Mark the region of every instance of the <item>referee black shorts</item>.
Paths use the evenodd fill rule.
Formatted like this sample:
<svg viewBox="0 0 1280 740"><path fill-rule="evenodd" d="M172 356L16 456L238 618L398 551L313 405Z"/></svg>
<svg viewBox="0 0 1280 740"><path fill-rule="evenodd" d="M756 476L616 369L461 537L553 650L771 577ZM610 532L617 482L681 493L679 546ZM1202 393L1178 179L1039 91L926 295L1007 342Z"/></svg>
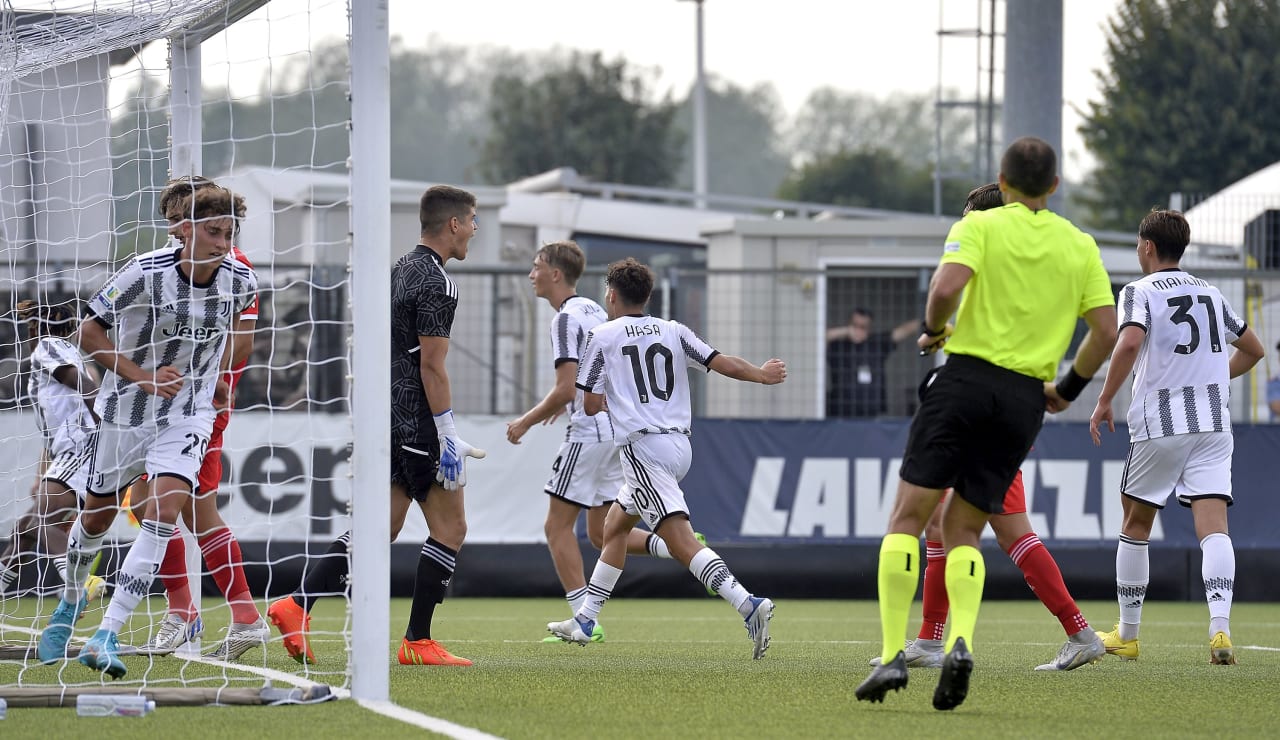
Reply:
<svg viewBox="0 0 1280 740"><path fill-rule="evenodd" d="M1043 381L1017 373L968 355L952 355L930 384L921 388L921 403L913 419L900 472L903 481L930 489L954 488L957 495L979 509L994 514L1003 513L1004 497L1043 424L1045 409Z"/></svg>
<svg viewBox="0 0 1280 740"><path fill-rule="evenodd" d="M390 457L391 483L403 486L411 499L420 502L425 501L432 486L436 484L436 476L439 465L439 442L436 437L416 442L406 442L393 438Z"/></svg>

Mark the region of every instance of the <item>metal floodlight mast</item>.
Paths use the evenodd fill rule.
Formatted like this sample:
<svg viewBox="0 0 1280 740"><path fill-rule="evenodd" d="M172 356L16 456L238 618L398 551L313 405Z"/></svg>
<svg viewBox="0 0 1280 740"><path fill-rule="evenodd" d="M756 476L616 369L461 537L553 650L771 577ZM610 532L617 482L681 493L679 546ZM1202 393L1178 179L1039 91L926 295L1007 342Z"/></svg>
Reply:
<svg viewBox="0 0 1280 740"><path fill-rule="evenodd" d="M705 76L704 63L704 33L703 0L681 0L694 2L696 6L696 72L693 102L694 153L694 185L696 208L705 209L707 205L707 155L706 132Z"/></svg>

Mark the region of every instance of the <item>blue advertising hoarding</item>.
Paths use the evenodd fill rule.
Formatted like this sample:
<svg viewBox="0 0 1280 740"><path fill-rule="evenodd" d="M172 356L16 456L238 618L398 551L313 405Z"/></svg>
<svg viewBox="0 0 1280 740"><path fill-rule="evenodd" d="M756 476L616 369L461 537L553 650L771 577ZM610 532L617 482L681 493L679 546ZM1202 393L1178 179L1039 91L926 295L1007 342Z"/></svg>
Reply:
<svg viewBox="0 0 1280 740"><path fill-rule="evenodd" d="M695 527L714 542L798 544L873 544L882 537L896 491L899 466L909 427L909 420L881 421L733 421L698 419L693 425L693 464L683 483ZM1045 426L1022 469L1032 526L1046 543L1065 545L1113 545L1121 525L1120 483L1128 444L1127 430L1118 425L1115 434L1104 433L1101 447L1094 447L1085 424L1052 423ZM1280 469L1280 426L1237 426L1233 470L1234 505L1230 509L1230 531L1236 548L1275 548L1280 540L1280 498L1275 491L1275 471ZM1190 512L1171 496L1152 534L1152 546L1198 547Z"/></svg>

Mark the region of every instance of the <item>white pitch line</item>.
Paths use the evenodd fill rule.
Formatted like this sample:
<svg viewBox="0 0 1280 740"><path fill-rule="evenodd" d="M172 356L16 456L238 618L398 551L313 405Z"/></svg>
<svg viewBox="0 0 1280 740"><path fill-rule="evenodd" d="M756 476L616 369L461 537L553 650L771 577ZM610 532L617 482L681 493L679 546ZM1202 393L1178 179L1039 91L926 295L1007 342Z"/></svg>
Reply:
<svg viewBox="0 0 1280 740"><path fill-rule="evenodd" d="M297 675L269 668L230 662L209 658L197 655L191 656L178 655L174 652L173 656L186 661L232 669L260 676L271 680L290 684L298 688L308 688L326 684L297 676ZM349 690L338 687L330 686L331 693L335 698L342 699L350 698Z"/></svg>
<svg viewBox="0 0 1280 740"><path fill-rule="evenodd" d="M496 736L407 708L390 701L356 700L359 706L389 718L459 740L503 740ZM244 671L270 679L292 684L300 688L321 684L282 671L194 656L182 658L191 662L196 662ZM338 699L351 699L351 694L348 689L330 687L333 696Z"/></svg>
<svg viewBox="0 0 1280 740"><path fill-rule="evenodd" d="M415 711L389 701L357 700L359 705L384 716L434 732L456 740L502 740L498 736Z"/></svg>

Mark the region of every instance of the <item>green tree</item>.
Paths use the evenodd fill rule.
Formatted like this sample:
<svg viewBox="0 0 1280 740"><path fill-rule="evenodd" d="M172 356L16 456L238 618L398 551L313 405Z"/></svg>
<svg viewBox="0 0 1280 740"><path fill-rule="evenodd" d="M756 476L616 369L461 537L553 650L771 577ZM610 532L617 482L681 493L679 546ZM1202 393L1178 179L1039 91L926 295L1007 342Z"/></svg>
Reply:
<svg viewBox="0 0 1280 740"><path fill-rule="evenodd" d="M249 165L280 167L309 167L343 173L349 150L348 122L352 103L347 98L348 66L346 41L335 40L319 45L313 54L289 59L273 74L265 72L256 96L237 98L220 89L206 92L206 100L227 100L227 104L207 105L204 113L206 170L215 173ZM489 82L494 70L513 65L518 58L506 50L461 47L444 43L432 36L424 49L407 48L399 38L392 40L390 65L390 121L391 177L453 183L482 183L478 164L481 144L488 129L487 108Z"/></svg>
<svg viewBox="0 0 1280 740"><path fill-rule="evenodd" d="M573 167L585 176L600 180L638 185L665 186L672 184L679 164L684 137L675 124L676 105L668 98L654 100L646 77L629 69L624 60L606 62L599 53L570 52L567 57L554 58L538 72L505 71L493 79L488 111L491 128L483 146L482 171L494 182L507 182L563 166Z"/></svg>
<svg viewBox="0 0 1280 740"><path fill-rule="evenodd" d="M111 121L112 180L114 221L114 256L118 259L159 248L167 238L162 230L155 227L158 221L156 196L168 173L168 140L169 131L167 87L158 77L143 74L128 92L120 111Z"/></svg>
<svg viewBox="0 0 1280 740"><path fill-rule="evenodd" d="M926 94L897 94L882 98L827 87L812 92L798 114L789 136L796 166L778 192L779 197L854 206L933 213L933 162L937 156L934 98ZM961 172L974 170L975 125L973 115L957 109L943 110L943 172ZM974 174L970 180L947 179L942 184L942 212L958 214L966 193L986 175Z"/></svg>
<svg viewBox="0 0 1280 740"><path fill-rule="evenodd" d="M879 150L892 154L903 163L914 168L929 167L935 158L936 121L933 95L924 94L894 94L882 99L865 93L849 92L825 87L812 91L798 113L790 136L792 150L800 163L832 156L840 152L868 152ZM944 109L942 122L944 166L949 171L972 169L975 134L973 115L961 109Z"/></svg>
<svg viewBox="0 0 1280 740"><path fill-rule="evenodd" d="M885 149L866 149L862 150L842 150L830 155L814 159L798 167L778 190L778 198L860 207L927 213L933 212L933 190L932 171L929 166L914 166L906 163L897 155ZM956 181L944 181L942 199L943 213L958 214L963 206L965 195L973 185Z"/></svg>
<svg viewBox="0 0 1280 740"><path fill-rule="evenodd" d="M762 197L771 197L788 174L790 163L778 130L784 118L777 90L770 84L761 84L748 89L715 77L707 79L706 92L708 190L713 193ZM693 89L681 103L677 115L677 125L687 134L682 164L677 174L676 185L691 190L694 184L693 121Z"/></svg>
<svg viewBox="0 0 1280 740"><path fill-rule="evenodd" d="M1089 180L1090 193L1080 198L1097 226L1131 231L1152 206L1167 203L1171 192L1212 192L1280 159L1280 138L1273 133L1280 114L1280 0L1124 0L1107 24L1106 70L1095 72L1101 84L1101 101L1091 101L1079 130L1098 163Z"/></svg>

